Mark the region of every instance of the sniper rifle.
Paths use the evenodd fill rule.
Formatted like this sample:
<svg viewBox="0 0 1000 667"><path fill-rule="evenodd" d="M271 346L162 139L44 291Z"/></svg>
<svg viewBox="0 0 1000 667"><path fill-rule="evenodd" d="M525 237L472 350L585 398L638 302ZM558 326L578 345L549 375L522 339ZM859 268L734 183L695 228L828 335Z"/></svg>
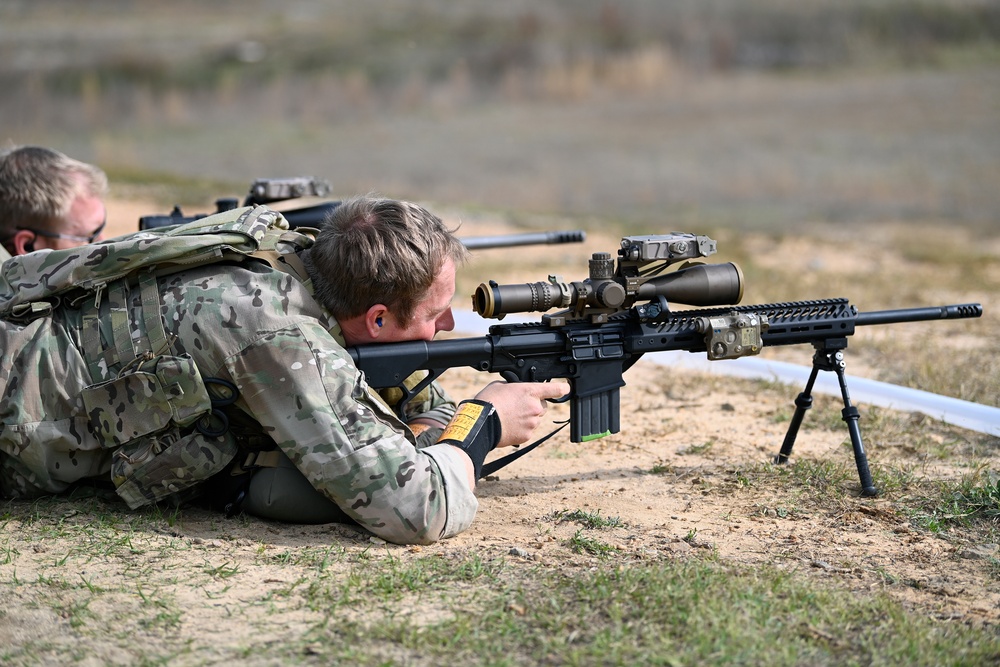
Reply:
<svg viewBox="0 0 1000 667"><path fill-rule="evenodd" d="M397 407L401 416L406 403L449 368L468 366L480 371L497 373L509 381L546 381L558 378L569 380L571 392L558 401L570 401L570 439L578 443L620 431L619 395L624 373L646 353L675 350L706 354L709 360L723 360L758 354L765 346L811 344L815 350L811 375L795 402L796 409L775 462L787 462L806 411L812 406L812 388L820 370L837 374L844 406L842 417L848 426L863 496L876 496L858 423L860 415L850 399L845 376L844 349L857 327L931 320L981 317L981 303L862 312L843 298L739 306L745 286L742 271L734 263L704 264L699 259L716 252L716 241L692 234L674 233L665 235L624 237L616 260L606 251L592 254L588 279L571 283L552 275L548 281L515 285L481 284L473 296L473 308L481 317L501 319L511 313L561 309L541 316L541 322L493 325L486 336L435 341L414 341L351 347L348 351L372 388L399 387L404 397ZM541 441L483 467L484 477L529 451ZM402 384L414 371L427 371L426 377L411 389ZM671 302L699 308L672 311Z"/></svg>
<svg viewBox="0 0 1000 667"><path fill-rule="evenodd" d="M259 179L253 182L243 202L243 206L265 205L281 213L293 228L301 226L319 228L328 213L339 205L340 201L329 197L330 185L324 181L308 177L274 179ZM468 249L477 250L527 245L547 245L584 242L586 233L581 230L566 230L487 236L468 237L461 239ZM193 222L210 214L184 215L179 205L174 207L168 215L147 215L139 218L139 231ZM225 197L216 199L216 214L239 207L239 199Z"/></svg>

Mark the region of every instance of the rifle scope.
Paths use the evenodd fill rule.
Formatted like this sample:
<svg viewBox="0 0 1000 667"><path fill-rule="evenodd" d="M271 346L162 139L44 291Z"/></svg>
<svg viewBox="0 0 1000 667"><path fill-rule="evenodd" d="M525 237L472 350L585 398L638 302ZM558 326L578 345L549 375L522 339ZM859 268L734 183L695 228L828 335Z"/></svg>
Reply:
<svg viewBox="0 0 1000 667"><path fill-rule="evenodd" d="M581 282L564 283L554 276L547 282L506 285L499 285L494 281L480 284L473 296L473 308L481 317L501 319L507 314L521 312L546 311L554 307L569 308L581 312L587 307L620 311L630 308L636 301L649 301L661 296L672 302L701 307L737 304L742 300L744 282L741 269L735 263L693 265L665 274L643 279L612 277L595 277L593 267L599 256L608 253L595 253L590 278Z"/></svg>

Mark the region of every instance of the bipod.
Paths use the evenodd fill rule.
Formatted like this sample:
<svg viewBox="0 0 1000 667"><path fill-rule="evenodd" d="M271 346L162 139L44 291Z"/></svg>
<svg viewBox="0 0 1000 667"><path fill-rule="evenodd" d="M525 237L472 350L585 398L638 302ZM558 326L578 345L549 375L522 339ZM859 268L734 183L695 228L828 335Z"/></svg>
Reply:
<svg viewBox="0 0 1000 667"><path fill-rule="evenodd" d="M813 341L815 350L812 370L804 389L795 400L796 409L789 426L779 453L773 461L778 464L785 464L790 457L794 442L806 411L811 407L813 401L812 392L819 370L836 372L845 408L842 411L842 418L847 424L853 448L855 460L861 484L862 496L869 497L878 496L878 491L873 483L858 424L859 412L851 403L845 376L844 350L847 346L847 337Z"/></svg>

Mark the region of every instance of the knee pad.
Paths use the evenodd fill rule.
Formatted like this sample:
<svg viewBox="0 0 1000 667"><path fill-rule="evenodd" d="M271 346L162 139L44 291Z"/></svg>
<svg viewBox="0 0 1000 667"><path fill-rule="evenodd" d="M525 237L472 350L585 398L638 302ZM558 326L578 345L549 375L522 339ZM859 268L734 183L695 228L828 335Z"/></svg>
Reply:
<svg viewBox="0 0 1000 667"><path fill-rule="evenodd" d="M338 505L316 490L285 454L280 454L277 466L260 468L253 472L242 508L246 513L263 518L292 523L312 524L331 523L347 523L352 521Z"/></svg>

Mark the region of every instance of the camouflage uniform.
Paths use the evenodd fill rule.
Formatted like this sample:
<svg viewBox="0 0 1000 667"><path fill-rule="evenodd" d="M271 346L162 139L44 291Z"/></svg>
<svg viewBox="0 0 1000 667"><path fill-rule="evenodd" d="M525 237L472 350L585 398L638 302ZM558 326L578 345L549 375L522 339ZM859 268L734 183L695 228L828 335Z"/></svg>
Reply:
<svg viewBox="0 0 1000 667"><path fill-rule="evenodd" d="M62 492L80 480L111 477L118 494L133 508L164 499L182 499L201 491L206 480L222 471L250 440L274 442L317 491L335 502L352 519L382 538L396 543L427 543L459 533L470 525L478 505L468 485L465 454L444 443L419 448L415 436L368 386L347 353L335 319L313 299L308 286L294 274L253 259L241 262L201 266L135 281L117 280L84 296L59 300L50 312L21 314L0 321L0 384L0 491L6 497L29 497ZM102 243L44 255L34 274L4 263L0 294L20 291L30 276L40 284L70 256L92 263L108 260ZM235 427L215 437L198 431L212 411L218 381L234 384L240 395L224 412ZM450 415L450 402L437 392L421 407Z"/></svg>

